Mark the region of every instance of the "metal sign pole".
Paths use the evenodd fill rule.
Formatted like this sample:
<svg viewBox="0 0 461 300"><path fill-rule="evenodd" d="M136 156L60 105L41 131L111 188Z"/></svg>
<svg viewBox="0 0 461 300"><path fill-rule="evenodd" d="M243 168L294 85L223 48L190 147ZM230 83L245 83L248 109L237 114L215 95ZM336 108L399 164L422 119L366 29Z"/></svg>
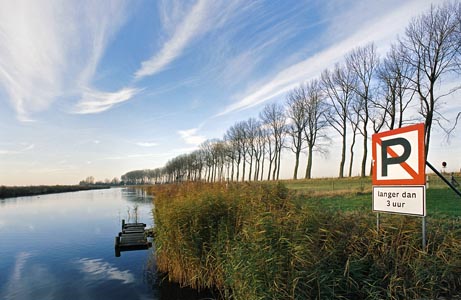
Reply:
<svg viewBox="0 0 461 300"><path fill-rule="evenodd" d="M424 217L426 216L422 217L422 250L425 251L426 251L426 217Z"/></svg>
<svg viewBox="0 0 461 300"><path fill-rule="evenodd" d="M380 215L378 211L377 215L377 219L376 221L377 231L379 235L380 225Z"/></svg>

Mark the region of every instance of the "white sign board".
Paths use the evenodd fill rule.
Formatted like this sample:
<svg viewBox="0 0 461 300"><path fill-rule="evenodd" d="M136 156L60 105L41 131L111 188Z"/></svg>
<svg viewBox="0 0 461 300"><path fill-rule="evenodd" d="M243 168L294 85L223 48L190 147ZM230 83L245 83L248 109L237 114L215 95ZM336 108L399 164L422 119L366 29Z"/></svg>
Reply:
<svg viewBox="0 0 461 300"><path fill-rule="evenodd" d="M383 212L403 214L419 216L426 216L425 186L373 186L373 211L378 212Z"/></svg>

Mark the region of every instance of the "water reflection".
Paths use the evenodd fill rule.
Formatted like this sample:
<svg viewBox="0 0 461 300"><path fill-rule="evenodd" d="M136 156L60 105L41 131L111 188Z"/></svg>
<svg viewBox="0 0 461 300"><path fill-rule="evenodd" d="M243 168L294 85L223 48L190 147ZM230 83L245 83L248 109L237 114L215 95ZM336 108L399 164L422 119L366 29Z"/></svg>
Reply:
<svg viewBox="0 0 461 300"><path fill-rule="evenodd" d="M5 199L0 200L0 299L52 299L150 299L171 300L175 299L188 300L208 298L208 296L167 283L160 284L161 281L156 273L152 250L131 251L118 258L114 257L114 238L120 230L121 220L136 219L151 228L154 223L152 216L152 197L146 196L145 191L119 188L112 189Z"/></svg>
<svg viewBox="0 0 461 300"><path fill-rule="evenodd" d="M118 280L125 284L129 284L134 282L135 278L133 274L128 270L122 271L115 267L111 264L100 259L95 259L83 258L76 261L77 266L85 275L84 279L93 281L112 280Z"/></svg>
<svg viewBox="0 0 461 300"><path fill-rule="evenodd" d="M31 299L54 299L53 295L55 294L56 289L55 282L57 282L56 278L44 265L36 264L29 264L30 257L33 257L33 253L27 252L20 252L15 259L13 270L5 285L4 291L0 293L1 299L11 300L16 299L22 299L26 300Z"/></svg>

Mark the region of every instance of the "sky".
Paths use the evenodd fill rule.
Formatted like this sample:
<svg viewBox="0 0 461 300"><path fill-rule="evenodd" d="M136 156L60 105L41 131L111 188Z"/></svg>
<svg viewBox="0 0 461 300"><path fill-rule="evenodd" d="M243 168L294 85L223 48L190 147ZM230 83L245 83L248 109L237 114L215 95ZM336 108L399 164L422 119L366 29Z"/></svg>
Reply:
<svg viewBox="0 0 461 300"><path fill-rule="evenodd" d="M323 70L343 61L344 55L356 47L373 42L382 57L412 19L441 1L417 0L388 0L384 1L350 0L225 1L215 0L181 1L170 0L160 1L90 1L42 1L2 1L0 5L0 185L75 184L91 175L98 180L111 179L132 170L160 168L172 157L195 150L206 139L221 138L227 129L235 123L258 115L265 104L275 102L284 103L287 92L302 83L318 77ZM455 134L447 143L442 130L435 128L429 158L437 164L443 158L454 171L461 168L458 154L461 144ZM336 142L331 144L328 155L316 155L312 172L315 177L337 176L340 150ZM446 98L442 110L449 118L460 109L459 93ZM292 174L292 153L286 152L281 176L287 178ZM358 172L360 152L358 148L355 176ZM331 131L332 140L339 138Z"/></svg>

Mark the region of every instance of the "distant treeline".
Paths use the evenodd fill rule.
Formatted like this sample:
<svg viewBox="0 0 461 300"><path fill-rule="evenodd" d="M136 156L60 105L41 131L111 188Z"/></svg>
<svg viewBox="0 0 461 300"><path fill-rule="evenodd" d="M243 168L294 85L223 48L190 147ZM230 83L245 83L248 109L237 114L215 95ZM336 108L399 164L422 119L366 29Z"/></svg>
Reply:
<svg viewBox="0 0 461 300"><path fill-rule="evenodd" d="M68 192L72 192L84 190L99 189L105 189L110 188L110 186L104 185L105 186L99 185L56 185L54 186L16 186L10 187L4 186L0 186L0 198L6 198L26 196L40 195L47 194L59 193Z"/></svg>

